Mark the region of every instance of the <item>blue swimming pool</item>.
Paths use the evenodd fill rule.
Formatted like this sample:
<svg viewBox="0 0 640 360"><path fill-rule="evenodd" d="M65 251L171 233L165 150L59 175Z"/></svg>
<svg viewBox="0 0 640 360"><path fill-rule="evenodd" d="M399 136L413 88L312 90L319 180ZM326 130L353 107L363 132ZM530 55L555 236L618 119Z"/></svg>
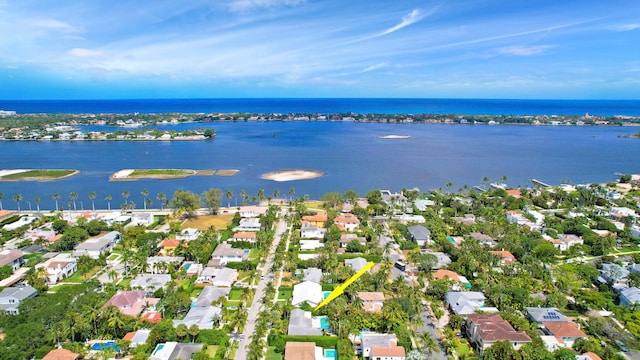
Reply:
<svg viewBox="0 0 640 360"><path fill-rule="evenodd" d="M326 299L331 293L331 291L324 291L323 294L323 299Z"/></svg>
<svg viewBox="0 0 640 360"><path fill-rule="evenodd" d="M190 263L186 263L184 266L185 269L188 270L189 270L189 269L192 264Z"/></svg>
<svg viewBox="0 0 640 360"><path fill-rule="evenodd" d="M115 351L119 351L120 350L116 348L116 343L113 341L106 341L108 342L99 343L95 343L93 344L91 349L97 351L102 351L104 350L111 349Z"/></svg>
<svg viewBox="0 0 640 360"><path fill-rule="evenodd" d="M325 349L325 358L337 359L337 351L334 349Z"/></svg>
<svg viewBox="0 0 640 360"><path fill-rule="evenodd" d="M326 316L322 316L321 318L320 316L320 327L325 330L330 330L331 328L329 321L329 320Z"/></svg>

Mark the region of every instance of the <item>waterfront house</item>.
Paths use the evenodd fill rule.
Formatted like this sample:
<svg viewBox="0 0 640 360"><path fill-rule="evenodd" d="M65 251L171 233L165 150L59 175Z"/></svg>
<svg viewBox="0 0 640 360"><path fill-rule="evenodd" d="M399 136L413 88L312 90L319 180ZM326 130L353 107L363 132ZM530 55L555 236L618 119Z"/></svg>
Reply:
<svg viewBox="0 0 640 360"><path fill-rule="evenodd" d="M323 299L322 287L320 284L310 281L303 281L293 287L292 305L297 306L305 302L307 302L310 306L314 307L318 305Z"/></svg>
<svg viewBox="0 0 640 360"><path fill-rule="evenodd" d="M255 218L260 216L266 213L269 207L265 206L242 206L239 211L242 218Z"/></svg>
<svg viewBox="0 0 640 360"><path fill-rule="evenodd" d="M9 266L14 271L21 267L24 263L24 255L22 251L18 250L4 250L0 252L0 267L5 266Z"/></svg>
<svg viewBox="0 0 640 360"><path fill-rule="evenodd" d="M220 243L216 248L212 254L212 259L216 260L215 259L219 260L220 264L223 265L230 262L240 262L248 258L248 250L240 249L232 248L231 244L225 243Z"/></svg>
<svg viewBox="0 0 640 360"><path fill-rule="evenodd" d="M288 330L287 334L291 336L322 336L323 334L322 329L320 325L320 320L316 320L315 323L310 311L306 311L299 309L293 309L290 314Z"/></svg>
<svg viewBox="0 0 640 360"><path fill-rule="evenodd" d="M153 224L154 222L154 217L153 213L149 212L136 212L131 215L131 220L130 224L133 226L137 226L135 225L147 227Z"/></svg>
<svg viewBox="0 0 640 360"><path fill-rule="evenodd" d="M103 254L110 252L117 243L121 240L122 234L116 231L112 231L100 236L91 238L77 245L73 254L74 257L78 258L82 256L88 256L94 259L98 259Z"/></svg>
<svg viewBox="0 0 640 360"><path fill-rule="evenodd" d="M167 285L171 280L171 275L167 274L138 274L130 283L130 287L133 289L140 289L144 290L146 294L153 294L156 290L161 289L165 289Z"/></svg>
<svg viewBox="0 0 640 360"><path fill-rule="evenodd" d="M77 260L67 254L59 254L54 257L36 265L36 269L43 268L47 275L45 282L49 285L53 285L60 281L69 277L77 271Z"/></svg>
<svg viewBox="0 0 640 360"><path fill-rule="evenodd" d="M0 310L7 314L11 315L15 315L19 314L19 306L21 302L25 299L37 296L37 290L29 285L22 286L10 287L3 289L0 293Z"/></svg>
<svg viewBox="0 0 640 360"><path fill-rule="evenodd" d="M494 314L468 314L466 322L466 333L470 342L477 350L480 353L499 341L507 341L517 350L523 345L532 341L530 337L523 331L517 331L505 320L500 315Z"/></svg>
<svg viewBox="0 0 640 360"><path fill-rule="evenodd" d="M384 294L381 292L357 292L356 296L362 301L362 306L365 311L372 312L381 312L385 298Z"/></svg>
<svg viewBox="0 0 640 360"><path fill-rule="evenodd" d="M83 358L82 355L78 354L75 353L63 348L59 348L52 350L43 357L42 360L78 360Z"/></svg>
<svg viewBox="0 0 640 360"><path fill-rule="evenodd" d="M187 343L168 342L157 344L148 360L170 360L187 359L191 359L194 354L202 351L204 344L192 343Z"/></svg>
<svg viewBox="0 0 640 360"><path fill-rule="evenodd" d="M123 315L136 316L142 312L147 306L154 306L158 303L159 299L155 298L146 298L146 294L145 291L119 291L111 297L103 307L106 308L110 306L116 307Z"/></svg>

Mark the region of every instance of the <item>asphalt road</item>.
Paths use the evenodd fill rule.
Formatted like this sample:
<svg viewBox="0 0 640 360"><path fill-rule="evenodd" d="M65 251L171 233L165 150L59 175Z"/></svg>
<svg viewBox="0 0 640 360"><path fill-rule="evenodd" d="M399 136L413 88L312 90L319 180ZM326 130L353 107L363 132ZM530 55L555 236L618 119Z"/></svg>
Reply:
<svg viewBox="0 0 640 360"><path fill-rule="evenodd" d="M254 333L256 320L262 306L262 300L267 283L272 280L267 278L268 273L271 268L276 249L286 229L286 222L283 220L278 223L275 235L265 264L260 268L259 273L265 276L260 278L258 285L257 285L253 303L248 312L248 318L242 334L240 338L240 342L235 355L235 359L240 360L246 359L247 347L251 342L251 337Z"/></svg>
<svg viewBox="0 0 640 360"><path fill-rule="evenodd" d="M426 359L443 360L447 360L446 352L444 347L440 341L440 338L436 329L436 325L433 321L429 313L425 309L421 313L421 317L424 323L424 326L419 326L416 332L417 335L424 332L429 332L439 345L439 352L433 352L430 358L427 353L425 353Z"/></svg>

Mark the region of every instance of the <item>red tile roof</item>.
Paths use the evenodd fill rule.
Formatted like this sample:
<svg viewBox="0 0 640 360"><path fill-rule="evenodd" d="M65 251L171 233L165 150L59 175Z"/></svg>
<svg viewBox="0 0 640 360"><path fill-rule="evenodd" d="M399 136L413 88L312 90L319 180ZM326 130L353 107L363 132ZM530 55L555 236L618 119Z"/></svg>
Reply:
<svg viewBox="0 0 640 360"><path fill-rule="evenodd" d="M490 315L480 314L469 314L466 318L479 328L479 336L483 342L487 341L492 342L503 340L525 342L531 342L531 338L524 331L518 332L505 320L499 315L494 314Z"/></svg>
<svg viewBox="0 0 640 360"><path fill-rule="evenodd" d="M256 232L246 232L242 231L235 234L233 235L234 239L244 239L248 238L249 239L255 239L256 237Z"/></svg>
<svg viewBox="0 0 640 360"><path fill-rule="evenodd" d="M405 355L405 351L404 347L400 346L393 346L389 348L377 347L373 347L371 350L371 357L404 357Z"/></svg>
<svg viewBox="0 0 640 360"><path fill-rule="evenodd" d="M543 326L554 336L559 337L571 337L575 338L584 337L588 337L585 333L581 331L575 323L571 322L542 322Z"/></svg>
<svg viewBox="0 0 640 360"><path fill-rule="evenodd" d="M79 354L74 353L68 350L61 348L57 349L55 349L51 351L44 356L42 360L74 360L82 358L83 357Z"/></svg>

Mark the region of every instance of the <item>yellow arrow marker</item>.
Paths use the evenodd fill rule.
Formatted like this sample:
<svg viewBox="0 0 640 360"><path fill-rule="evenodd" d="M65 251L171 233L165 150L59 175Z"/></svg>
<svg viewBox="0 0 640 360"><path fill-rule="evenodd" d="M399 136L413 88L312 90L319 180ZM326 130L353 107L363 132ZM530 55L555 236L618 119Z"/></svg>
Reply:
<svg viewBox="0 0 640 360"><path fill-rule="evenodd" d="M341 285L337 287L330 293L328 297L315 307L314 312L327 304L339 296L344 293L344 291L347 287L375 265L374 262L370 262L354 275Z"/></svg>

